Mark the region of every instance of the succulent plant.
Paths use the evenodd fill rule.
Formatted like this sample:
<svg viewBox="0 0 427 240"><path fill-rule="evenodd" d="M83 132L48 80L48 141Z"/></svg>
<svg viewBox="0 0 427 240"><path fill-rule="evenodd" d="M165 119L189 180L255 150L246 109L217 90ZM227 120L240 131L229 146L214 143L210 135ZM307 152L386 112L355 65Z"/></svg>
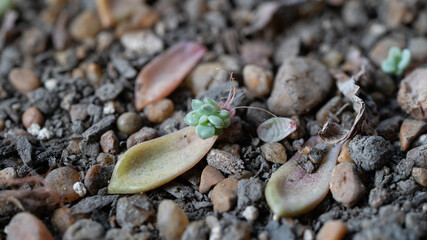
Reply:
<svg viewBox="0 0 427 240"><path fill-rule="evenodd" d="M411 59L411 54L409 50L405 49L401 51L399 48L395 47L391 47L389 50L387 59L382 62L381 67L382 71L389 74L401 75L405 69L409 66Z"/></svg>
<svg viewBox="0 0 427 240"><path fill-rule="evenodd" d="M193 110L186 115L184 119L185 123L191 126L196 126L196 135L203 139L209 138L215 135L220 135L224 128L230 127L230 122L231 114L229 110L221 108L215 101L209 98L206 98L202 101L197 99L193 99L191 105Z"/></svg>

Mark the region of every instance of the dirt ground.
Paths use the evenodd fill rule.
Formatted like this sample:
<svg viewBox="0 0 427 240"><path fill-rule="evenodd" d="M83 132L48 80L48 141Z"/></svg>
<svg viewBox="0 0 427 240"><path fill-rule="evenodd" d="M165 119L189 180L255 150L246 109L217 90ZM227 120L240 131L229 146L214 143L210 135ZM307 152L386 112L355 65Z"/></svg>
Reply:
<svg viewBox="0 0 427 240"><path fill-rule="evenodd" d="M0 239L306 239L426 239L427 229L427 2L423 0L289 0L275 1L247 0L95 0L0 0L0 80ZM183 118L191 109L192 99L223 101L234 87L236 95L229 109L238 108L205 157L194 150L194 167L182 174L173 174L173 180L150 191L127 194L109 194L108 185L118 161L132 146L173 134L187 126ZM275 171L292 163L313 181L279 196L299 202L315 196L317 190L321 191L319 201L304 205L300 213L290 216L272 210L268 185ZM296 130L284 139L274 143L265 143L257 134L257 127L272 116L258 107L278 116L290 118L296 125ZM411 51L411 62L401 75L383 73L381 66L392 46ZM342 146L324 180L317 180L317 170L326 165L325 154L336 145ZM304 148L308 140L319 135L327 144ZM144 169L150 166L135 164L136 168ZM282 176L279 183L288 182L286 176ZM235 81L229 83L231 72ZM145 103L141 99L155 99ZM348 93L357 88L357 94Z"/></svg>

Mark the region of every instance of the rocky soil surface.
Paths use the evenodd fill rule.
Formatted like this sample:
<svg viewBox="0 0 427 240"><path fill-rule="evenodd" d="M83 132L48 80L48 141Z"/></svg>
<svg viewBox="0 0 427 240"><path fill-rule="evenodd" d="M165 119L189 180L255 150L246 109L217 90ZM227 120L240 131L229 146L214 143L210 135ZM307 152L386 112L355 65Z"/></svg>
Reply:
<svg viewBox="0 0 427 240"><path fill-rule="evenodd" d="M275 1L247 0L95 0L1 0L0 9L0 239L65 239L186 239L260 239L357 239L425 239L427 234L427 2L422 0L287 0ZM232 71L237 93L232 106L248 106L252 109L239 109L207 155L195 166L170 182L151 191L133 194L109 194L107 188L116 163L126 150L138 144L170 134L186 127L183 116L190 111L192 98L226 98L232 85L227 81ZM299 216L278 218L266 202L265 187L273 173L296 154L304 151L303 144L312 136L317 136L326 122L333 122L350 131L359 116L354 103L340 88L338 70L355 77L363 67L364 73L357 82L366 112L363 121L343 144L330 178L328 195L313 209ZM137 82L139 72L157 57L181 41L193 41L207 48L198 62L190 66L191 72L185 73L187 58L177 61L174 68L166 65L154 70L159 80L171 76L179 79L176 89L168 86L141 95L138 89L147 85ZM295 120L298 129L281 142L267 143L258 138L256 127L272 116L256 107ZM391 75L381 72L381 65L392 46L410 49L413 61L401 76ZM303 171L315 173L319 163L309 156L299 163ZM152 97L160 98L141 106L134 99ZM160 95L170 89L171 94Z"/></svg>

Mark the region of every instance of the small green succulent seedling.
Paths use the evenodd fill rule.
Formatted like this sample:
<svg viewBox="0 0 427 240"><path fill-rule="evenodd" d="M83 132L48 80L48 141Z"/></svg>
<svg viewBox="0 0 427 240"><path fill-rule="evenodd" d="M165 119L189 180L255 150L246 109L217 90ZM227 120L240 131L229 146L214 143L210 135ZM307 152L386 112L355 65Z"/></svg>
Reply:
<svg viewBox="0 0 427 240"><path fill-rule="evenodd" d="M387 59L382 62L381 67L382 71L389 74L401 75L405 69L409 66L411 59L411 54L409 50L405 49L401 51L399 48L395 47L391 47L389 50Z"/></svg>
<svg viewBox="0 0 427 240"><path fill-rule="evenodd" d="M205 139L209 138L215 135L219 135L222 133L223 129L229 127L230 125L232 114L229 110L221 107L213 100L209 98L206 98L202 101L197 99L193 99L191 105L193 111L189 112L184 119L185 123L191 126L196 126L196 133L200 138Z"/></svg>

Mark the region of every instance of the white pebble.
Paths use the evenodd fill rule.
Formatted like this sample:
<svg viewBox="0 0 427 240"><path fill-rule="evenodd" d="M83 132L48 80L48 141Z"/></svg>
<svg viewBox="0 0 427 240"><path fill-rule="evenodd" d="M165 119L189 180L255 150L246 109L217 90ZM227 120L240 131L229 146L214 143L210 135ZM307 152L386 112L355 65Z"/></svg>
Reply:
<svg viewBox="0 0 427 240"><path fill-rule="evenodd" d="M81 182L75 182L73 186L73 190L81 197L85 196L87 192L87 191L83 183Z"/></svg>
<svg viewBox="0 0 427 240"><path fill-rule="evenodd" d="M46 128L42 128L39 132L37 136L37 139L40 140L49 140L52 136L53 135L51 131L50 131Z"/></svg>
<svg viewBox="0 0 427 240"><path fill-rule="evenodd" d="M247 206L249 207L246 207L242 214L245 219L250 222L256 220L259 214L258 209L256 207L252 206Z"/></svg>
<svg viewBox="0 0 427 240"><path fill-rule="evenodd" d="M308 229L307 228L304 232L303 239L306 240L314 240L315 238L315 234L312 230Z"/></svg>
<svg viewBox="0 0 427 240"><path fill-rule="evenodd" d="M55 79L50 79L46 81L44 85L45 85L45 87L48 91L52 91L56 89L58 85L58 81Z"/></svg>
<svg viewBox="0 0 427 240"><path fill-rule="evenodd" d="M104 105L103 112L103 114L106 115L115 113L114 103L110 101L108 102Z"/></svg>
<svg viewBox="0 0 427 240"><path fill-rule="evenodd" d="M209 216L206 218L206 222L208 226L211 230L209 240L220 240L221 238L221 228L218 219L214 216Z"/></svg>
<svg viewBox="0 0 427 240"><path fill-rule="evenodd" d="M33 123L27 130L29 134L34 135L32 136L37 136L39 133L41 128L37 123Z"/></svg>

